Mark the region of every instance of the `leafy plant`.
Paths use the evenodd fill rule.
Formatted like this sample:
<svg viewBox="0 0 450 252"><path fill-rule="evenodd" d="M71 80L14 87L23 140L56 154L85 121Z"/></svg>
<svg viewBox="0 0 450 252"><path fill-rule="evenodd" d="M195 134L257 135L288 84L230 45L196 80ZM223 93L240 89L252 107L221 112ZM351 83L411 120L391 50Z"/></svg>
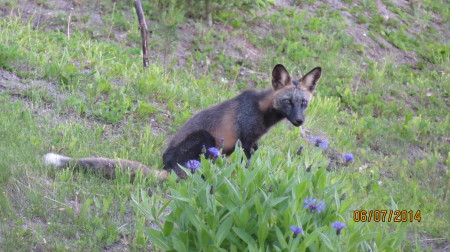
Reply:
<svg viewBox="0 0 450 252"><path fill-rule="evenodd" d="M147 228L146 233L155 246L164 250L189 251L193 249L208 251L216 251L245 250L256 251L262 248L271 250L304 251L308 249L317 250L342 250L355 249L362 246L369 248L374 247L381 248L398 247L404 238L405 227L399 228L400 235L391 238L389 229L378 226L376 231L363 225L356 225L353 221L346 219L347 213L355 201L338 199L344 188L343 180L331 181L324 167L320 168L314 172L307 172L304 166L280 159L271 164L263 161L272 154L265 156L255 155L248 166L243 160L243 151L240 149L231 155L229 163L224 159L218 158L215 163L202 158L200 168L190 175L189 182L177 183L169 183L171 195L168 200L164 200L159 209L154 210L155 200L150 198L144 193L133 196L134 204L148 219L156 224L157 228ZM342 230L344 224L334 225L338 220L348 224L348 227ZM160 214L170 208L171 212L166 216ZM369 245L376 236L375 245Z"/></svg>

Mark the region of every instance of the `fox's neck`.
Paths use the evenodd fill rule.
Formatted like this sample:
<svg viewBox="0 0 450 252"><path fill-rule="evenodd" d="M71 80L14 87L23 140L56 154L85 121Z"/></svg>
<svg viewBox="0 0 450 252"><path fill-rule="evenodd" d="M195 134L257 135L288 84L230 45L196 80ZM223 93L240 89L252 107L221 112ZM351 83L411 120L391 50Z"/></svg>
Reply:
<svg viewBox="0 0 450 252"><path fill-rule="evenodd" d="M259 108L261 112L262 112L264 125L267 129L271 127L285 118L285 116L277 111L273 108L274 96L274 91L270 89L269 91L269 89L262 92L262 96L259 102Z"/></svg>
<svg viewBox="0 0 450 252"><path fill-rule="evenodd" d="M275 110L276 109L271 108L266 111L265 111L263 115L264 121L264 125L268 128L272 127L274 125L279 122L286 117Z"/></svg>

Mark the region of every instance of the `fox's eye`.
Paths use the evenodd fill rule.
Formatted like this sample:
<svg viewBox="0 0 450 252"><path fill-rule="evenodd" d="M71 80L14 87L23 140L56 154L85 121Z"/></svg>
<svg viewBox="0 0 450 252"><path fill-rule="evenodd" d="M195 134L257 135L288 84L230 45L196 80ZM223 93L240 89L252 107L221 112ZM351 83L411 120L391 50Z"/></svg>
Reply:
<svg viewBox="0 0 450 252"><path fill-rule="evenodd" d="M302 101L301 105L302 105L306 106L307 104L308 103L304 100L305 101Z"/></svg>
<svg viewBox="0 0 450 252"><path fill-rule="evenodd" d="M286 100L285 98L284 103L289 104L293 103L290 101L292 100L287 99Z"/></svg>

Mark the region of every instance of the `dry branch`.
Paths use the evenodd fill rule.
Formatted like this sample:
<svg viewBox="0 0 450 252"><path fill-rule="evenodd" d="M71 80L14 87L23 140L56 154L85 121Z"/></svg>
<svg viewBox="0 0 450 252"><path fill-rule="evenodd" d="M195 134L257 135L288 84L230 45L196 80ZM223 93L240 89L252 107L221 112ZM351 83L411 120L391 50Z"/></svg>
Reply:
<svg viewBox="0 0 450 252"><path fill-rule="evenodd" d="M141 32L142 41L143 55L143 65L145 69L149 66L148 51L149 53L148 44L148 31L143 12L142 5L140 0L135 0L135 8L137 13L139 25L139 28Z"/></svg>

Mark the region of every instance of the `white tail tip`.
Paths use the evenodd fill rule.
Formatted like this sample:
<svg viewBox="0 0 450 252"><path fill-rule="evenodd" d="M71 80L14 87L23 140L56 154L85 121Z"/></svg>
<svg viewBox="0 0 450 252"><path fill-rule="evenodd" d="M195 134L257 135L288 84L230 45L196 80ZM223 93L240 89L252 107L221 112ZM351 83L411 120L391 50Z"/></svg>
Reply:
<svg viewBox="0 0 450 252"><path fill-rule="evenodd" d="M46 166L50 166L61 167L65 165L69 162L71 158L61 155L54 153L48 153L44 155L43 159Z"/></svg>

